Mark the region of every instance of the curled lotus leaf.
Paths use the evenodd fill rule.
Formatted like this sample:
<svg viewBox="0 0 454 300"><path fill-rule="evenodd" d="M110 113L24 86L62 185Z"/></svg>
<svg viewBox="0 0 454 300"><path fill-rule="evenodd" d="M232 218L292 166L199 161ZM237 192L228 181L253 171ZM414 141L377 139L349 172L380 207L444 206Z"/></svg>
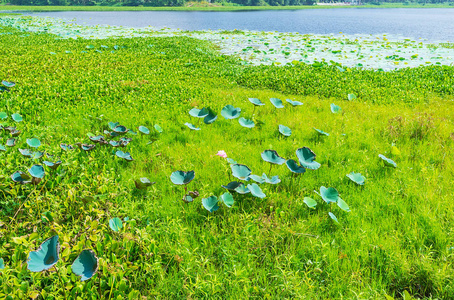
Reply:
<svg viewBox="0 0 454 300"><path fill-rule="evenodd" d="M108 125L111 130L112 130L119 125L119 122L109 122Z"/></svg>
<svg viewBox="0 0 454 300"><path fill-rule="evenodd" d="M310 208L315 209L315 208L317 204L316 200L313 199L309 197L305 197L303 200L304 203Z"/></svg>
<svg viewBox="0 0 454 300"><path fill-rule="evenodd" d="M291 159L290 159L286 161L286 165L291 172L298 174L302 174L306 172L306 169L303 167L298 165L297 162Z"/></svg>
<svg viewBox="0 0 454 300"><path fill-rule="evenodd" d="M80 148L81 150L86 151L90 151L95 148L95 145L93 144L86 144L76 143Z"/></svg>
<svg viewBox="0 0 454 300"><path fill-rule="evenodd" d="M353 172L346 175L348 178L354 182L359 185L363 185L365 184L365 180L366 178L359 173L358 173Z"/></svg>
<svg viewBox="0 0 454 300"><path fill-rule="evenodd" d="M303 105L303 103L298 101L294 101L290 99L286 99L286 103L287 102L293 106L298 106Z"/></svg>
<svg viewBox="0 0 454 300"><path fill-rule="evenodd" d="M20 114L16 113L13 113L15 114L11 114L13 115L11 116L14 121L19 123L20 122L23 120L22 116Z"/></svg>
<svg viewBox="0 0 454 300"><path fill-rule="evenodd" d="M16 130L11 130L10 133L12 137L16 137L20 135L21 133L21 131L14 129Z"/></svg>
<svg viewBox="0 0 454 300"><path fill-rule="evenodd" d="M89 279L97 272L98 268L98 259L93 251L89 249L85 249L78 256L73 263L71 267L74 274L81 277L81 282Z"/></svg>
<svg viewBox="0 0 454 300"><path fill-rule="evenodd" d="M339 224L339 222L336 216L331 212L328 213L328 214L332 220L338 224Z"/></svg>
<svg viewBox="0 0 454 300"><path fill-rule="evenodd" d="M204 117L204 123L206 124L210 124L214 123L217 119L217 115L214 112L214 111L209 108L208 109L209 112L208 115Z"/></svg>
<svg viewBox="0 0 454 300"><path fill-rule="evenodd" d="M193 130L197 130L195 131L201 130L201 128L197 128L196 126L192 124L187 122L188 123L183 124L186 125L189 129Z"/></svg>
<svg viewBox="0 0 454 300"><path fill-rule="evenodd" d="M233 181L231 182L226 185L222 185L222 187L228 190L233 191L240 185L243 183L237 181Z"/></svg>
<svg viewBox="0 0 454 300"><path fill-rule="evenodd" d="M280 180L278 175L273 176L270 178L264 173L263 172L262 177L265 181L266 183L271 184L277 184L281 182L281 180Z"/></svg>
<svg viewBox="0 0 454 300"><path fill-rule="evenodd" d="M31 177L29 175L21 171L17 171L11 175L11 178L14 182L22 184L26 184L32 182L30 181Z"/></svg>
<svg viewBox="0 0 454 300"><path fill-rule="evenodd" d="M104 134L105 134L110 137L116 137L120 135L121 134L119 134L115 132L114 131L110 132L106 130L104 130Z"/></svg>
<svg viewBox="0 0 454 300"><path fill-rule="evenodd" d="M320 163L316 162L315 160L316 156L314 152L310 149L308 147L304 147L296 150L296 155L302 167L312 170L316 170L320 167Z"/></svg>
<svg viewBox="0 0 454 300"><path fill-rule="evenodd" d="M73 146L69 144L61 143L60 146L61 149L65 151L75 150L74 149L74 147Z"/></svg>
<svg viewBox="0 0 454 300"><path fill-rule="evenodd" d="M128 132L128 130L125 126L121 125L116 126L113 130L116 133L120 134L124 134Z"/></svg>
<svg viewBox="0 0 454 300"><path fill-rule="evenodd" d="M185 185L191 182L195 177L195 172L193 171L176 171L171 174L170 178L172 182L173 183L179 185Z"/></svg>
<svg viewBox="0 0 454 300"><path fill-rule="evenodd" d="M320 187L320 192L319 194L326 203L328 204L332 202L337 202L339 198L339 194L337 190L335 188L331 187L327 188L323 186Z"/></svg>
<svg viewBox="0 0 454 300"><path fill-rule="evenodd" d="M3 258L0 258L0 271L4 269L4 262Z"/></svg>
<svg viewBox="0 0 454 300"><path fill-rule="evenodd" d="M39 178L42 179L45 175L45 171L43 166L41 165L33 165L28 171L31 176L35 178Z"/></svg>
<svg viewBox="0 0 454 300"><path fill-rule="evenodd" d="M189 111L189 114L194 117L200 118L204 118L209 115L209 110L205 107L201 109L194 108Z"/></svg>
<svg viewBox="0 0 454 300"><path fill-rule="evenodd" d="M33 159L38 159L44 156L45 153L40 151L35 151L32 153L31 154L30 158Z"/></svg>
<svg viewBox="0 0 454 300"><path fill-rule="evenodd" d="M234 189L234 191L240 194L245 194L250 193L250 191L242 182L239 186Z"/></svg>
<svg viewBox="0 0 454 300"><path fill-rule="evenodd" d="M190 196L192 195L187 194L185 195L184 195L182 199L184 201L182 202L189 203L194 201L194 197Z"/></svg>
<svg viewBox="0 0 454 300"><path fill-rule="evenodd" d="M341 107L336 105L333 102L330 106L332 114L333 113L338 113L342 112L342 111Z"/></svg>
<svg viewBox="0 0 454 300"><path fill-rule="evenodd" d="M219 208L218 204L219 200L216 196L210 196L210 197L202 199L202 204L204 208L210 212L213 212L219 209Z"/></svg>
<svg viewBox="0 0 454 300"><path fill-rule="evenodd" d="M4 80L2 80L2 84L7 87L10 88L14 87L16 84L15 82L11 82Z"/></svg>
<svg viewBox="0 0 454 300"><path fill-rule="evenodd" d="M233 164L235 165L231 165L232 175L237 178L241 180L248 180L248 178L251 173L251 169L245 165L239 164Z"/></svg>
<svg viewBox="0 0 454 300"><path fill-rule="evenodd" d="M27 144L31 147L38 148L41 144L40 140L36 138L26 139Z"/></svg>
<svg viewBox="0 0 454 300"><path fill-rule="evenodd" d="M234 199L232 195L229 193L227 192L223 194L220 197L220 198L224 203L227 207L231 207L234 203Z"/></svg>
<svg viewBox="0 0 454 300"><path fill-rule="evenodd" d="M397 164L392 160L388 158L381 154L379 154L379 159L380 157L383 161L386 167L387 166L388 166L396 168L397 166Z"/></svg>
<svg viewBox="0 0 454 300"><path fill-rule="evenodd" d="M137 189L145 189L152 185L156 183L157 182L151 182L148 178L144 177L143 177L138 180L135 180L135 185Z"/></svg>
<svg viewBox="0 0 454 300"><path fill-rule="evenodd" d="M163 131L161 127L157 124L155 124L154 127L157 132L162 133Z"/></svg>
<svg viewBox="0 0 454 300"><path fill-rule="evenodd" d="M117 147L121 146L121 142L113 140L110 140L109 143L112 147Z"/></svg>
<svg viewBox="0 0 454 300"><path fill-rule="evenodd" d="M6 146L11 147L15 146L16 142L16 139L14 138L9 138L8 140L7 138L6 145Z"/></svg>
<svg viewBox="0 0 454 300"><path fill-rule="evenodd" d="M274 150L266 150L261 153L261 155L262 159L267 162L274 164L282 165L283 164L287 161L286 160L278 155L278 153Z"/></svg>
<svg viewBox="0 0 454 300"><path fill-rule="evenodd" d="M241 112L241 110L240 108L236 108L231 105L226 105L221 111L221 115L226 119L234 119L239 117Z"/></svg>
<svg viewBox="0 0 454 300"><path fill-rule="evenodd" d="M239 124L244 127L249 128L251 128L255 127L255 123L252 120L246 119L242 117L240 118L239 119Z"/></svg>
<svg viewBox="0 0 454 300"><path fill-rule="evenodd" d="M248 184L247 187L250 191L253 196L260 198L265 198L266 196L261 189L256 183L251 183L253 184Z"/></svg>
<svg viewBox="0 0 454 300"><path fill-rule="evenodd" d="M10 133L17 130L16 127L8 126L7 126L3 128L5 130L10 132Z"/></svg>
<svg viewBox="0 0 454 300"><path fill-rule="evenodd" d="M104 136L102 135L98 135L96 136L89 136L89 138L92 142L99 143L107 143L107 142Z"/></svg>
<svg viewBox="0 0 454 300"><path fill-rule="evenodd" d="M349 207L345 201L339 197L337 203L338 206L343 210L347 212L350 212L350 208Z"/></svg>
<svg viewBox="0 0 454 300"><path fill-rule="evenodd" d="M284 106L282 100L277 98L270 98L270 102L277 108L284 108Z"/></svg>
<svg viewBox="0 0 454 300"><path fill-rule="evenodd" d="M147 127L143 126L139 126L138 128L139 132L140 132L146 135L150 134L150 131Z"/></svg>
<svg viewBox="0 0 454 300"><path fill-rule="evenodd" d="M27 263L27 268L32 272L39 272L50 269L52 267L58 262L59 258L59 254L60 246L58 240L58 234L52 237L45 240L36 251L31 251L28 256Z"/></svg>
<svg viewBox="0 0 454 300"><path fill-rule="evenodd" d="M23 156L30 157L32 156L32 152L28 149L18 149L19 151Z"/></svg>
<svg viewBox="0 0 454 300"><path fill-rule="evenodd" d="M124 152L120 150L119 150L117 151L116 151L115 155L120 158L122 158L129 162L129 161L133 161L133 159L130 153L128 152Z"/></svg>
<svg viewBox="0 0 454 300"><path fill-rule="evenodd" d="M122 137L119 141L121 146L124 147L128 145L132 140L132 138Z"/></svg>
<svg viewBox="0 0 454 300"><path fill-rule="evenodd" d="M286 126L282 125L279 125L279 131L282 135L287 136L287 137L291 135L292 133L291 129Z"/></svg>
<svg viewBox="0 0 454 300"><path fill-rule="evenodd" d="M263 177L256 175L249 175L249 178L258 183L261 184L265 182L265 179Z"/></svg>
<svg viewBox="0 0 454 300"><path fill-rule="evenodd" d="M47 161L43 161L43 164L50 168L50 169L54 170L58 168L58 166L60 166L62 162L63 161L59 160L54 163L54 162Z"/></svg>
<svg viewBox="0 0 454 300"><path fill-rule="evenodd" d="M0 112L0 119L3 120L7 119L8 116L7 113L3 112Z"/></svg>
<svg viewBox="0 0 454 300"><path fill-rule="evenodd" d="M319 129L315 128L312 128L320 135L330 136L329 135L329 133L327 133Z"/></svg>
<svg viewBox="0 0 454 300"><path fill-rule="evenodd" d="M258 98L248 98L248 99L253 105L257 106L261 106L265 105L265 104L261 102Z"/></svg>
<svg viewBox="0 0 454 300"><path fill-rule="evenodd" d="M116 217L109 220L109 226L113 231L118 232L123 228L123 225L121 219L117 217Z"/></svg>

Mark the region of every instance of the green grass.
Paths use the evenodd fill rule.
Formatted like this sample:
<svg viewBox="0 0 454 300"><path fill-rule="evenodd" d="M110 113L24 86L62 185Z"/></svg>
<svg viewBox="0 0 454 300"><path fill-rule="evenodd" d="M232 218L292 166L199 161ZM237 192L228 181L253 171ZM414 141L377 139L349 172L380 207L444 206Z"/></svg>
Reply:
<svg viewBox="0 0 454 300"><path fill-rule="evenodd" d="M453 8L453 6L448 4L414 4L392 3L384 3L380 5L343 6L262 6L215 6L167 7L137 7L115 6L28 6L6 5L0 5L0 10L19 11L233 11L256 10L284 10L307 9L317 9L340 8Z"/></svg>
<svg viewBox="0 0 454 300"><path fill-rule="evenodd" d="M452 67L433 67L384 73L352 69L337 77L334 67L243 67L235 58L220 56L210 43L186 38L148 38L93 40L58 40L47 34L25 34L4 27L0 36L0 79L17 82L16 86L0 94L1 111L21 114L25 121L15 124L9 117L3 124L16 125L22 132L15 147L0 153L0 254L6 264L0 275L0 298L20 299L39 295L42 299L155 298L235 298L380 299L387 295L399 299L405 290L417 298L448 299L454 294L452 265L454 240L453 221L454 106ZM282 181L279 185L260 185L267 197L262 199L234 194L235 204L210 213L202 207L201 198L225 193L221 185L233 180L228 162L215 155L220 150L225 150L229 157L250 167L254 174L279 175ZM153 124L159 124L164 132L145 136L139 133L127 147L135 161L129 163L114 156L111 146L98 146L91 152L62 152L59 143L89 142L88 133L102 133L111 120L136 130L141 124L153 131ZM64 163L55 171L46 170L45 180L36 186L14 184L9 176L17 170L25 171L35 163L19 154L17 148L27 148L25 140L34 136L43 143L39 149L60 157ZM261 159L260 152L274 148L282 157L296 159L295 149L308 145L316 154L322 168L294 178L285 166L270 166ZM53 234L59 235L62 246L58 272L31 273L27 269L27 255ZM100 267L94 278L82 283L71 272L71 263L83 248L91 248L98 254ZM195 170L195 180L187 185L190 190L198 190L201 196L188 205L181 201L185 189L171 183L169 177L174 170ZM191 108L208 106L218 113L218 120L209 126L199 122L200 131L192 131L182 124L198 122L187 113ZM348 214L334 204L327 205L315 193L321 186L335 187L352 210ZM242 108L241 116L255 120L256 128L242 128L236 120L225 120L219 112L227 103ZM268 100L272 97L302 101L304 106L275 109ZM107 226L110 218L127 216L130 220L122 231L115 233ZM142 176L157 182L146 191L136 190L133 182ZM367 179L364 187L357 186L345 176L352 171L362 173ZM384 166L377 154L392 158L399 166L395 169ZM286 139L277 132L279 123L289 127L293 134ZM248 97L260 98L266 105L254 111ZM313 197L318 203L314 211L303 203L304 197ZM343 114L331 114L330 103L340 105ZM331 133L329 137L318 136L312 127ZM329 218L328 212L333 212L339 220L339 226ZM347 101L347 93L357 94L357 100ZM0 144L4 145L9 134L3 132ZM391 153L393 142L401 153ZM42 216L50 211L52 222ZM124 47L111 53L115 44Z"/></svg>

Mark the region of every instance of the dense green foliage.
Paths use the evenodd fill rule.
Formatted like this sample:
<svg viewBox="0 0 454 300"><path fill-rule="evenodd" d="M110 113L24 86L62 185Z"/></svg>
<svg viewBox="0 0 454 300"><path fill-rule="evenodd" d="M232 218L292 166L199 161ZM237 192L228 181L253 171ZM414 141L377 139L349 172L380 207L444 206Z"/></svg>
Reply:
<svg viewBox="0 0 454 300"><path fill-rule="evenodd" d="M454 189L451 184L454 175L453 70L444 66L387 72L352 70L341 72L336 68L299 65L286 67L245 67L233 58L218 55L211 43L184 38L146 38L94 40L59 40L48 34L26 34L3 27L0 33L0 79L18 83L7 92L0 92L0 110L8 116L1 124L16 126L21 132L15 146L0 152L0 256L5 266L0 272L0 298L19 299L40 297L44 299L137 299L141 296L161 298L238 298L379 299L386 295L397 298L408 292L415 297L447 299L454 294L452 261L453 255ZM205 209L226 190L220 186L232 182L231 169L226 160L215 154L224 149L229 158L246 165L256 174L279 175L281 184L260 184L265 199L233 193L234 203L231 208L219 203L220 209L212 214ZM108 122L117 122L138 132L124 150L135 159L130 162L116 156L114 147L97 145L92 151L62 151L58 144L91 143L88 138L109 129ZM56 170L45 169L46 174L37 186L15 184L10 177L16 170L25 172L41 159L31 159L21 155L17 148L28 148L32 145L63 160ZM61 257L55 268L40 274L27 271L27 255L53 234L58 234L61 244ZM305 146L313 150L321 167L301 174L292 174L285 165L270 165L260 155L266 149L276 150L281 157L297 160L295 150ZM93 249L99 258L99 270L93 278L83 283L71 272L71 264L84 248ZM171 183L170 176L176 170L195 170L195 178L185 186L192 191L197 190L201 196L190 203L183 203L184 187ZM241 116L254 121L256 127L244 128L235 119L227 120L219 113L227 104L241 108ZM314 191L325 193L323 187L334 187L351 211L325 202ZM219 117L210 126L188 114L194 108L210 107ZM284 108L274 108L269 98L297 100L305 104L295 107L283 100ZM359 186L345 175L359 172L366 178L364 186ZM139 190L134 182L145 176L157 184ZM386 167L378 154L383 154L397 163L397 168ZM278 132L280 123L292 130L288 138ZM108 223L116 216L123 220L123 229ZM252 97L260 99L266 105L255 107L247 100ZM333 102L341 108L341 112L333 114L329 105ZM195 123L200 131L188 130L184 122ZM9 117L16 112L24 120L18 124ZM4 145L10 134L2 130L0 144ZM319 135L313 128L320 128L331 135Z"/></svg>

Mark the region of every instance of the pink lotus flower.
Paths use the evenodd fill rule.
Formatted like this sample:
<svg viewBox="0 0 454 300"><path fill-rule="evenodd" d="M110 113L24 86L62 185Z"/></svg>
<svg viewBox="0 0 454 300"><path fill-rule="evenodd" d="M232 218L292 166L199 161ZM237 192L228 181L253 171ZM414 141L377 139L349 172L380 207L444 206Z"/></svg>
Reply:
<svg viewBox="0 0 454 300"><path fill-rule="evenodd" d="M219 150L221 151L218 151L216 155L221 156L219 157L227 158L227 155L225 151L223 150Z"/></svg>

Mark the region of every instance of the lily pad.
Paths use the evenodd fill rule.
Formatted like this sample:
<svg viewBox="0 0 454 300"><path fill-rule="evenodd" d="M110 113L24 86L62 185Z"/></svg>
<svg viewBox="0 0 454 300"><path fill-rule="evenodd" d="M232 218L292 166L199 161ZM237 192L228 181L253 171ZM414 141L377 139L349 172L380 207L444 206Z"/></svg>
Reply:
<svg viewBox="0 0 454 300"><path fill-rule="evenodd" d="M265 105L265 104L261 102L258 98L248 98L248 99L253 105L257 106L261 106Z"/></svg>
<svg viewBox="0 0 454 300"><path fill-rule="evenodd" d="M38 148L41 144L40 140L36 138L26 139L27 144L31 147Z"/></svg>
<svg viewBox="0 0 454 300"><path fill-rule="evenodd" d="M135 180L135 185L137 189L145 189L154 184L155 184L155 182L151 182L148 178L144 177L143 177L138 180Z"/></svg>
<svg viewBox="0 0 454 300"><path fill-rule="evenodd" d="M192 130L196 130L197 131L202 129L200 128L194 127L196 126L190 123L186 123L183 125L185 125Z"/></svg>
<svg viewBox="0 0 454 300"><path fill-rule="evenodd" d="M329 133L327 133L319 129L315 128L312 128L318 133L320 134L318 135L322 135L329 136Z"/></svg>
<svg viewBox="0 0 454 300"><path fill-rule="evenodd" d="M224 188L228 190L233 191L240 185L243 183L237 181L233 181L231 182L226 185L220 185Z"/></svg>
<svg viewBox="0 0 454 300"><path fill-rule="evenodd" d="M342 112L342 111L341 107L336 105L333 102L330 106L332 113L338 113Z"/></svg>
<svg viewBox="0 0 454 300"><path fill-rule="evenodd" d="M205 118L209 113L208 109L204 107L205 108L200 109L194 108L189 111L189 114L194 117L201 118Z"/></svg>
<svg viewBox="0 0 454 300"><path fill-rule="evenodd" d="M315 209L315 208L317 204L316 200L313 199L309 197L305 197L303 200L304 203L310 208Z"/></svg>
<svg viewBox="0 0 454 300"><path fill-rule="evenodd" d="M270 98L270 102L277 108L284 108L284 106L282 100L277 98Z"/></svg>
<svg viewBox="0 0 454 300"><path fill-rule="evenodd" d="M296 150L296 155L299 160L300 163L304 168L312 170L316 170L320 167L320 163L316 162L315 160L316 156L314 152L310 149L308 147L304 147Z"/></svg>
<svg viewBox="0 0 454 300"><path fill-rule="evenodd" d="M234 198L233 197L230 193L227 192L223 194L220 197L220 198L224 203L227 207L229 207L233 206L234 202Z"/></svg>
<svg viewBox="0 0 454 300"><path fill-rule="evenodd" d="M93 144L81 144L79 145L80 149L82 149L84 151L90 151L95 148L95 145Z"/></svg>
<svg viewBox="0 0 454 300"><path fill-rule="evenodd" d="M240 108L236 108L231 105L226 105L221 111L221 115L226 119L234 119L239 117L241 112L241 110Z"/></svg>
<svg viewBox="0 0 454 300"><path fill-rule="evenodd" d="M319 194L326 203L337 202L339 198L339 194L337 190L335 188L331 187L327 188L323 186L321 186L320 189L320 194Z"/></svg>
<svg viewBox="0 0 454 300"><path fill-rule="evenodd" d="M184 185L190 183L195 177L195 172L193 171L176 171L171 174L170 178L172 182L173 183L179 185Z"/></svg>
<svg viewBox="0 0 454 300"><path fill-rule="evenodd" d="M182 199L185 203L189 203L194 201L194 199L191 195L187 194L185 195L184 195Z"/></svg>
<svg viewBox="0 0 454 300"><path fill-rule="evenodd" d="M279 125L279 131L282 135L287 136L287 137L291 135L292 133L291 129L283 125Z"/></svg>
<svg viewBox="0 0 454 300"><path fill-rule="evenodd" d="M294 101L290 99L286 99L287 102L289 103L293 106L298 106L303 105L303 103L298 101Z"/></svg>
<svg viewBox="0 0 454 300"><path fill-rule="evenodd" d="M302 174L306 172L306 170L305 168L298 165L297 162L291 159L290 159L286 161L286 165L291 172L299 174Z"/></svg>
<svg viewBox="0 0 454 300"><path fill-rule="evenodd" d="M392 160L388 158L381 154L379 154L379 158L381 158L384 162L386 167L387 166L388 166L396 168L397 166L397 164Z"/></svg>
<svg viewBox="0 0 454 300"><path fill-rule="evenodd" d="M231 165L232 175L237 178L241 180L248 180L248 178L251 173L251 169L245 165L239 164L233 164L235 165Z"/></svg>
<svg viewBox="0 0 454 300"><path fill-rule="evenodd" d="M359 185L364 185L365 181L366 178L359 173L352 172L352 173L345 175L351 180Z"/></svg>
<svg viewBox="0 0 454 300"><path fill-rule="evenodd" d="M89 136L89 139L94 142L97 143L103 143L107 144L107 141L106 141L104 136L102 135L98 135L96 136Z"/></svg>
<svg viewBox="0 0 454 300"><path fill-rule="evenodd" d="M271 184L277 184L281 182L281 180L280 180L278 175L273 176L270 178L264 173L263 172L262 177L265 181L266 183Z"/></svg>
<svg viewBox="0 0 454 300"><path fill-rule="evenodd" d="M50 269L52 267L58 262L59 258L59 254L60 246L58 240L58 235L56 235L44 241L36 251L30 252L28 257L27 264L27 268L32 272L39 272Z"/></svg>
<svg viewBox="0 0 454 300"><path fill-rule="evenodd" d="M267 162L274 164L282 165L283 164L287 161L286 160L278 155L278 153L274 150L266 150L261 153L261 155L262 159Z"/></svg>
<svg viewBox="0 0 454 300"><path fill-rule="evenodd" d="M40 151L36 151L32 153L31 154L30 158L33 159L38 159L44 156L45 153Z"/></svg>
<svg viewBox="0 0 454 300"><path fill-rule="evenodd" d="M45 175L45 171L43 167L44 166L38 165L33 165L28 171L32 177L37 178L38 178L42 179Z"/></svg>
<svg viewBox="0 0 454 300"><path fill-rule="evenodd" d="M244 127L248 128L252 128L256 125L255 124L252 120L246 119L242 117L240 118L239 119L239 124Z"/></svg>
<svg viewBox="0 0 454 300"><path fill-rule="evenodd" d="M5 80L3 80L2 83L3 85L9 88L11 88L15 86L17 84L14 82L9 82Z"/></svg>
<svg viewBox="0 0 454 300"><path fill-rule="evenodd" d="M219 209L218 202L219 201L217 197L215 196L211 196L207 198L203 198L202 201L203 207L210 212L213 212Z"/></svg>
<svg viewBox="0 0 454 300"><path fill-rule="evenodd" d="M117 147L121 146L121 142L113 140L110 140L109 143L112 147Z"/></svg>
<svg viewBox="0 0 454 300"><path fill-rule="evenodd" d="M14 121L19 123L19 122L23 121L23 119L21 115L17 113L13 113L15 114L11 114L13 115L11 116Z"/></svg>
<svg viewBox="0 0 454 300"><path fill-rule="evenodd" d="M133 159L130 153L128 152L124 152L120 150L117 150L115 154L116 154L117 157L125 159L127 161L132 161Z"/></svg>
<svg viewBox="0 0 454 300"><path fill-rule="evenodd" d="M128 145L132 140L132 138L122 137L121 139L120 137L119 143L120 141L120 146L124 147Z"/></svg>
<svg viewBox="0 0 454 300"><path fill-rule="evenodd" d="M89 249L85 249L78 256L73 263L71 267L74 274L81 277L81 282L89 279L97 272L98 266L98 260L94 252Z"/></svg>
<svg viewBox="0 0 454 300"><path fill-rule="evenodd" d="M113 231L118 232L123 228L123 225L121 219L117 217L116 217L109 220L109 226Z"/></svg>
<svg viewBox="0 0 454 300"><path fill-rule="evenodd" d="M266 196L262 191L259 186L255 183L251 183L253 184L248 184L247 187L250 191L253 196L260 198L265 198Z"/></svg>

